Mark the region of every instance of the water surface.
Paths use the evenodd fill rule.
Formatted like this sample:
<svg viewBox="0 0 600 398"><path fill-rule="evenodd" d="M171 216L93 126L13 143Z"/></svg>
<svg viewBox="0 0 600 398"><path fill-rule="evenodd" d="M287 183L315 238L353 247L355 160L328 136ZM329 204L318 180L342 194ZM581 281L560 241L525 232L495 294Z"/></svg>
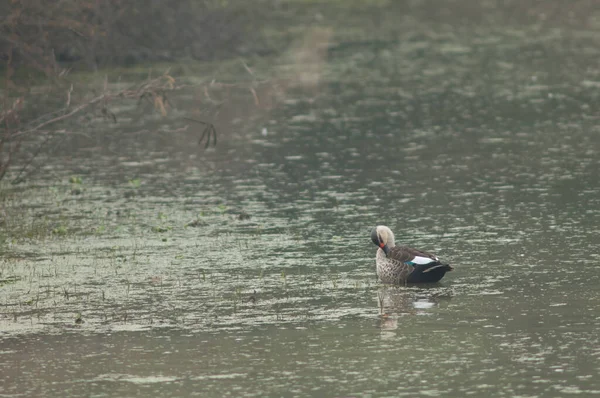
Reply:
<svg viewBox="0 0 600 398"><path fill-rule="evenodd" d="M9 241L0 268L0 394L7 396L440 396L558 396L600 393L599 370L598 226L600 221L599 136L596 112L600 84L598 28L590 18L578 26L563 8L529 9L530 20L509 2L502 8L484 2L488 14L475 7L467 24L458 12L414 3L400 9L375 8L366 20L378 17L382 25L365 38L349 30L321 27L309 35L321 45L316 57L282 57L261 72L279 82L256 94L271 101L257 105L248 90L233 94L220 112L204 112L220 133L218 146L205 150L197 144L200 127L183 130L182 115L196 115L207 99L194 89L180 91L173 99L176 108L167 118L140 116L139 110L121 109L120 123L85 123L84 132L44 158L44 164L20 197L19 222L9 221L14 228L39 227L54 234ZM370 229L381 222L391 227L400 242L431 251L456 266L437 286L385 287L376 281ZM289 74L300 69L308 73L296 79Z"/></svg>

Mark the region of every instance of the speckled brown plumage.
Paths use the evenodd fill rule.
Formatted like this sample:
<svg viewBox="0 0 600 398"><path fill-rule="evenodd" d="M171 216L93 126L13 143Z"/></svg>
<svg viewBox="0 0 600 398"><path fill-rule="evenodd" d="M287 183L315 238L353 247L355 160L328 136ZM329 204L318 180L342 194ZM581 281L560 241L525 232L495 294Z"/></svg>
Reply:
<svg viewBox="0 0 600 398"><path fill-rule="evenodd" d="M371 237L373 241L379 248L376 255L376 268L378 277L384 283L395 284L418 283L430 283L439 281L447 272L453 269L450 265L441 263L435 255L406 246L396 246L394 236L392 232L388 227L382 226L378 226L372 232Z"/></svg>

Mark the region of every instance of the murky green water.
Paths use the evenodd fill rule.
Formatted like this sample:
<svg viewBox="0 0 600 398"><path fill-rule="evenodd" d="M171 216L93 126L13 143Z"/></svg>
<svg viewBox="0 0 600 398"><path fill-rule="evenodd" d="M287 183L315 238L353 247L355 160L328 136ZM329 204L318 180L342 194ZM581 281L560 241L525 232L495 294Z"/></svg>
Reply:
<svg viewBox="0 0 600 398"><path fill-rule="evenodd" d="M139 110L121 110L120 123L97 122L85 124L86 137L74 137L62 148L47 156L27 191L19 218L10 220L7 227L55 230L47 239L20 239L5 244L8 250L0 266L0 396L516 396L539 397L600 394L600 302L599 298L600 136L596 109L600 95L600 38L593 17L578 25L581 9L562 19L570 10L499 8L487 3L489 13L463 22L452 9L431 10L416 2L399 10L378 9L374 14L383 21L373 40L319 29L310 37L327 45L327 50L300 67L286 56L261 73L287 77L271 98L269 85L257 96L273 100L257 107L250 93L241 89L219 113L206 113L220 133L218 146L206 151L196 144L198 130L172 132L185 124L180 121L204 104L202 91L184 90L171 99L176 109L166 118L140 116ZM456 266L438 286L385 288L376 282L370 229L379 222L391 226L400 242L435 252ZM309 71L308 77L289 78L289 71Z"/></svg>

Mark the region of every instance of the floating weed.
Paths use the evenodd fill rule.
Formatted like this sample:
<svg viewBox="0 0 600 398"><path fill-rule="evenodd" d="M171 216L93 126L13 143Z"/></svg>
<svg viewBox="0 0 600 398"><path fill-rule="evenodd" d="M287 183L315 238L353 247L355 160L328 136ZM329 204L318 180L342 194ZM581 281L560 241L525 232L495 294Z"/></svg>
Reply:
<svg viewBox="0 0 600 398"><path fill-rule="evenodd" d="M152 232L157 233L164 233L172 230L174 228L171 226L153 226L151 229Z"/></svg>
<svg viewBox="0 0 600 398"><path fill-rule="evenodd" d="M13 276L9 276L2 279L0 279L0 286L11 284L15 283L21 280L22 278L18 276L14 275Z"/></svg>
<svg viewBox="0 0 600 398"><path fill-rule="evenodd" d="M128 181L130 187L136 189L140 188L142 182L141 181L139 178L133 178Z"/></svg>
<svg viewBox="0 0 600 398"><path fill-rule="evenodd" d="M69 182L72 184L76 184L80 185L83 182L81 177L77 176L72 176L69 178Z"/></svg>
<svg viewBox="0 0 600 398"><path fill-rule="evenodd" d="M224 214L227 210L227 206L223 204L221 204L217 206L217 210L222 214L220 215L224 215Z"/></svg>
<svg viewBox="0 0 600 398"><path fill-rule="evenodd" d="M185 224L185 227L193 227L208 226L209 224L205 222L198 219L195 219Z"/></svg>
<svg viewBox="0 0 600 398"><path fill-rule="evenodd" d="M244 211L242 211L237 217L238 220L243 221L249 220L251 219L251 215Z"/></svg>
<svg viewBox="0 0 600 398"><path fill-rule="evenodd" d="M66 226L64 225L60 225L58 226L52 230L52 234L54 235L63 236L67 234L68 232L68 230Z"/></svg>

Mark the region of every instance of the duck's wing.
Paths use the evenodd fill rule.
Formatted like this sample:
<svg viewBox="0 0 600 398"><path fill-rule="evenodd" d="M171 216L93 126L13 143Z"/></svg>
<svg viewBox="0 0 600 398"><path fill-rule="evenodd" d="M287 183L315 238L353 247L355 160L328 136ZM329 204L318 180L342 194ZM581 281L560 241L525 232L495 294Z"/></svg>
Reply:
<svg viewBox="0 0 600 398"><path fill-rule="evenodd" d="M415 266L420 265L428 264L439 263L439 259L435 255L416 249L405 246L395 246L388 251L388 257L402 263Z"/></svg>

